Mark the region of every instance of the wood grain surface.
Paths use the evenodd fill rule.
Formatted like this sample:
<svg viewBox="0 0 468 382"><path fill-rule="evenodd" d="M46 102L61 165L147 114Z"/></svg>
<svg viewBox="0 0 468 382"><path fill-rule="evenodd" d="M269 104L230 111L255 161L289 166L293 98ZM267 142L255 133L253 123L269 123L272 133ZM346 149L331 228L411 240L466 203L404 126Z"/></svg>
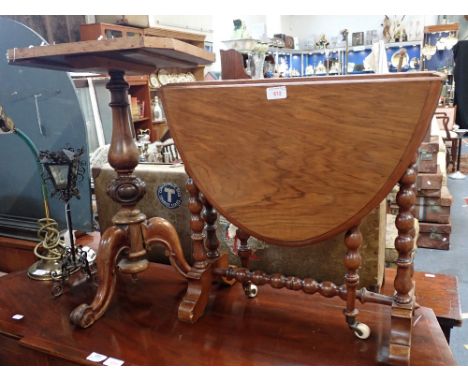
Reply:
<svg viewBox="0 0 468 382"><path fill-rule="evenodd" d="M206 315L193 325L177 320L177 308L181 295L185 292L186 282L169 266L151 264L147 271L140 274L138 282L121 274L117 287L117 295L103 318L87 329L76 328L69 322L68 314L76 304L95 295L95 287L87 283L73 288L56 300L50 295L50 282L40 282L28 279L24 272L0 277L0 365L91 364L85 358L93 351L122 360L128 365L373 365L386 363L389 337L390 307L376 304L358 304L361 320L371 326L372 336L366 341L358 340L344 322L342 311L345 303L337 298L327 299L284 289L277 290L267 286L262 287L256 299L245 299L240 282L229 288L221 287L211 294ZM453 356L432 310L421 307L415 311L411 365L454 365ZM10 318L17 313L25 315L21 321L15 321Z"/></svg>
<svg viewBox="0 0 468 382"><path fill-rule="evenodd" d="M461 305L458 286L458 280L456 276L441 274L432 274L428 272L414 272L413 278L417 286L415 289L416 301L418 304L432 309L437 317L452 321L452 326L461 326L463 322L462 319ZM382 293L386 295L390 295L394 294L393 281L396 275L396 270L391 268L385 268L385 283L382 289Z"/></svg>
<svg viewBox="0 0 468 382"><path fill-rule="evenodd" d="M214 54L188 43L171 38L147 36L135 36L137 37L119 38L109 40L85 41L27 48L17 48L9 49L7 53L7 59L10 64L45 68L50 69L72 71L83 71L108 72L108 70L125 70L127 74L132 73L150 73L159 68L169 68L173 67L186 68L192 68L214 62Z"/></svg>
<svg viewBox="0 0 468 382"><path fill-rule="evenodd" d="M348 229L379 204L405 171L424 136L437 103L441 85L441 77L431 73L417 73L412 75L371 75L288 80L230 81L170 85L162 87L162 96L169 127L189 173L208 200L226 218L253 236L279 245L302 245L323 240ZM267 100L267 88L285 86L288 98Z"/></svg>

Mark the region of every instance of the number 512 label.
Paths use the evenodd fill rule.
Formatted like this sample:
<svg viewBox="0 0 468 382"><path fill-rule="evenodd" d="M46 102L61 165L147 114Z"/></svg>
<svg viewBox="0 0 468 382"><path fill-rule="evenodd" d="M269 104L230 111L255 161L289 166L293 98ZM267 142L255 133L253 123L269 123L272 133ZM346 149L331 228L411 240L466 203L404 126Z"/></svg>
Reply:
<svg viewBox="0 0 468 382"><path fill-rule="evenodd" d="M287 97L287 90L286 86L280 86L276 87L271 87L266 89L267 97L268 100L282 99L286 99Z"/></svg>

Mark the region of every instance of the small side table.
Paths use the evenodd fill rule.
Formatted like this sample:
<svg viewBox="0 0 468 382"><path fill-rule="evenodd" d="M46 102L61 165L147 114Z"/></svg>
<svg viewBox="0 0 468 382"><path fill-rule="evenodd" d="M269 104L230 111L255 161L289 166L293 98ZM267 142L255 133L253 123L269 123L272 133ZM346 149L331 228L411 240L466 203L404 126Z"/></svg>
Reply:
<svg viewBox="0 0 468 382"><path fill-rule="evenodd" d="M457 168L456 166L457 171L453 173L448 175L448 177L452 179L457 180L465 179L467 177L460 171L461 153L461 149L463 140L463 136L467 133L468 133L468 129L454 129L453 132L455 132L458 136L458 145L457 164Z"/></svg>

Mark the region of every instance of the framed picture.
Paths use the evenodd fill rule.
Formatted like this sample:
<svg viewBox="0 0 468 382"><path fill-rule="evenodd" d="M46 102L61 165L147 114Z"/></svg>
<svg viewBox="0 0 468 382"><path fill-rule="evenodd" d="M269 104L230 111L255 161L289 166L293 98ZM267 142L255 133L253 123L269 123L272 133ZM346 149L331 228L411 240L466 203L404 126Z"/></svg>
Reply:
<svg viewBox="0 0 468 382"><path fill-rule="evenodd" d="M354 32L356 33L352 33L352 46L355 46L364 45L364 32Z"/></svg>

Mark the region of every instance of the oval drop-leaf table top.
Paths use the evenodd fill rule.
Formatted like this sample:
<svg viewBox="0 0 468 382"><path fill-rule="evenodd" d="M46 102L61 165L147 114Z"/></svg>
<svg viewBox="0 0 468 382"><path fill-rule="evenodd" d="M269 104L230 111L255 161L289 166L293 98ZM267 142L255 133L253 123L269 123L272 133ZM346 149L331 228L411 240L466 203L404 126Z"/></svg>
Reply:
<svg viewBox="0 0 468 382"><path fill-rule="evenodd" d="M163 87L162 94L168 125L189 174L212 205L230 221L252 235L265 241L282 245L301 245L326 239L352 227L383 200L410 164L425 134L438 101L443 78L433 73L423 72L408 74L368 75L294 79L223 81L168 85ZM274 95L274 87L282 87Z"/></svg>

